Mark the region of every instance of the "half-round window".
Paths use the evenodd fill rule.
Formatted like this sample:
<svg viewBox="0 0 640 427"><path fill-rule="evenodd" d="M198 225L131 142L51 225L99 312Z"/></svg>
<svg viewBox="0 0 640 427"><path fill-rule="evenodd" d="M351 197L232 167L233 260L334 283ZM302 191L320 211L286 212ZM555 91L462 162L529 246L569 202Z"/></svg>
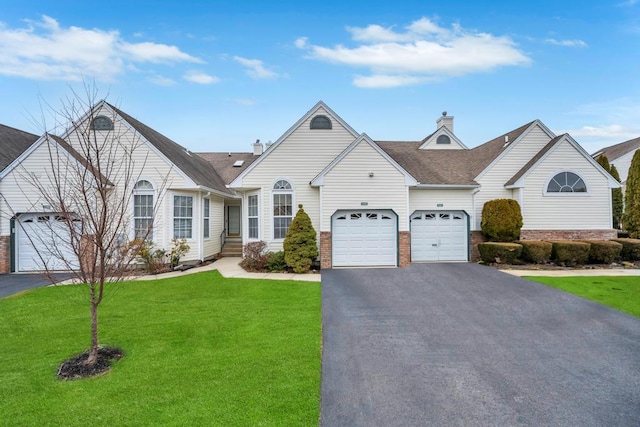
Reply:
<svg viewBox="0 0 640 427"><path fill-rule="evenodd" d="M572 172L565 171L557 174L549 181L546 191L548 193L584 193L588 191L585 183L581 177Z"/></svg>
<svg viewBox="0 0 640 427"><path fill-rule="evenodd" d="M148 181L146 180L140 180L135 184L134 189L135 190L148 190L153 191L154 189L153 185Z"/></svg>
<svg viewBox="0 0 640 427"><path fill-rule="evenodd" d="M284 180L278 180L274 185L273 189L276 190L292 190L292 186L291 185L288 181Z"/></svg>
<svg viewBox="0 0 640 427"><path fill-rule="evenodd" d="M96 130L113 130L114 126L112 120L105 116L101 115L94 118L91 123L91 129Z"/></svg>
<svg viewBox="0 0 640 427"><path fill-rule="evenodd" d="M331 120L327 117L323 115L319 115L314 117L311 121L310 126L311 129L332 129L332 124Z"/></svg>
<svg viewBox="0 0 640 427"><path fill-rule="evenodd" d="M450 144L451 142L451 140L449 136L443 134L439 136L438 137L436 140L436 144Z"/></svg>

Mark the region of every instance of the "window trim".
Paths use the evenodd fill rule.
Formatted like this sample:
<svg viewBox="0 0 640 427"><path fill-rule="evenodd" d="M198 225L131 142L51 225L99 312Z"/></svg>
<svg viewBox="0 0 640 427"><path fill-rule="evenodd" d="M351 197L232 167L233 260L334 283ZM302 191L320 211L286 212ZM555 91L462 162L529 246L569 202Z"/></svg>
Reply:
<svg viewBox="0 0 640 427"><path fill-rule="evenodd" d="M172 216L172 238L179 239L193 240L195 235L194 230L194 196L187 194L174 193L172 199L172 208L171 212ZM176 203L176 197L183 197L191 199L191 217L176 217L175 213ZM175 219L186 219L191 221L190 236L177 236L176 234Z"/></svg>
<svg viewBox="0 0 640 427"><path fill-rule="evenodd" d="M332 128L332 123L331 119L327 116L322 114L317 114L311 119L309 127L312 130L331 130ZM319 126L318 123L313 124L315 123L313 122L322 122L323 126ZM324 126L324 123L327 123L328 121L328 127ZM321 119L326 119L326 122L325 122Z"/></svg>
<svg viewBox="0 0 640 427"><path fill-rule="evenodd" d="M132 229L134 239L138 238L136 226L136 219L151 219L151 229L148 234L146 240L154 241L155 221L156 187L153 181L145 177L140 177L137 182L133 185L131 202L132 206ZM151 207L153 211L151 217L135 216L136 202L136 196L144 196L152 196L152 203ZM152 187L151 189L147 188L140 189L136 188L140 182L147 182Z"/></svg>
<svg viewBox="0 0 640 427"><path fill-rule="evenodd" d="M275 218L285 218L289 217L280 215L278 216L274 215L274 199L276 194L291 194L291 222L295 216L295 211L294 207L296 206L295 193L295 187L292 180L284 177L280 177L275 179L272 183L271 188L270 218L271 226L271 239L276 242L280 242L284 241L284 237L280 238L275 238ZM286 181L292 189L281 190L279 188L278 190L274 189L275 185L281 181Z"/></svg>
<svg viewBox="0 0 640 427"><path fill-rule="evenodd" d="M253 193L247 195L247 240L255 241L260 240L261 231L260 216L260 200L259 193ZM251 226L250 228L251 219L256 219L257 223L257 236L253 237L251 235ZM250 200L251 197L256 197L256 215L250 215L250 208L251 207Z"/></svg>
<svg viewBox="0 0 640 427"><path fill-rule="evenodd" d="M211 210L210 205L211 207L211 202L209 197L205 197L202 199L203 219L202 223L203 225L203 231L202 229L203 240L209 240L211 236L210 230L211 216L210 214Z"/></svg>
<svg viewBox="0 0 640 427"><path fill-rule="evenodd" d="M112 119L105 115L101 114L99 115L94 117L91 121L90 125L90 129L96 131L110 131L114 130L114 123ZM101 128L96 128L94 123L98 120L105 120L105 124L108 120L109 125L107 127Z"/></svg>
<svg viewBox="0 0 640 427"><path fill-rule="evenodd" d="M560 170L557 170L550 174L550 175L545 181L543 189L543 196L558 197L582 197L590 195L589 186L586 179L584 178L582 174L574 170L568 169L564 169ZM550 183L557 175L566 172L572 173L580 178L583 182L585 186L586 190L585 192L549 192L548 189Z"/></svg>

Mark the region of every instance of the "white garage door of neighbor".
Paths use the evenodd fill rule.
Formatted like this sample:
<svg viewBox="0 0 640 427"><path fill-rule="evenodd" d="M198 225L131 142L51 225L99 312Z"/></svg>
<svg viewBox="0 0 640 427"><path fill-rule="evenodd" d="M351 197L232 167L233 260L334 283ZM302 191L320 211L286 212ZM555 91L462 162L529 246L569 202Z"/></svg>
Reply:
<svg viewBox="0 0 640 427"><path fill-rule="evenodd" d="M367 210L365 211L343 211L335 213L332 217L332 263L334 267L349 266L397 266L397 217L395 213L389 210Z"/></svg>
<svg viewBox="0 0 640 427"><path fill-rule="evenodd" d="M67 270L69 266L73 269L78 268L78 261L70 245L70 235L65 218L62 214L48 213L40 213L36 214L24 214L19 217L15 224L16 233L17 251L16 258L17 262L16 271L41 271L46 269L51 270Z"/></svg>
<svg viewBox="0 0 640 427"><path fill-rule="evenodd" d="M462 211L417 211L411 215L411 255L412 261L468 261L468 222L466 213Z"/></svg>

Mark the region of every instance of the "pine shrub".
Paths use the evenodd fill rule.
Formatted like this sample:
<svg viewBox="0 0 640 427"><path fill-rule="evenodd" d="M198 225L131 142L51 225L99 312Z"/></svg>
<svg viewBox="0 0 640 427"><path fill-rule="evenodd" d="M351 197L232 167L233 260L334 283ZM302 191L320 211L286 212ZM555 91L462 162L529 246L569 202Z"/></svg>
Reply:
<svg viewBox="0 0 640 427"><path fill-rule="evenodd" d="M563 240L561 241L552 241L552 259L559 265L569 266L582 265L586 264L589 258L590 244L585 242L577 241Z"/></svg>
<svg viewBox="0 0 640 427"><path fill-rule="evenodd" d="M521 259L526 262L538 264L543 264L550 261L552 252L552 243L544 241L525 240L516 242L521 245L523 249L522 250Z"/></svg>
<svg viewBox="0 0 640 427"><path fill-rule="evenodd" d="M285 256L283 251L279 251L275 252L269 252L266 266L266 270L270 272L282 272L286 269L287 265L285 260Z"/></svg>
<svg viewBox="0 0 640 427"><path fill-rule="evenodd" d="M482 231L490 241L505 242L510 242L518 240L523 223L523 221L520 207L517 201L512 199L494 199L486 202L483 207L482 214L481 227Z"/></svg>
<svg viewBox="0 0 640 427"><path fill-rule="evenodd" d="M589 259L589 263L602 264L610 264L619 259L623 246L623 245L617 242L608 240L586 240L584 241L590 244Z"/></svg>
<svg viewBox="0 0 640 427"><path fill-rule="evenodd" d="M626 183L625 204L623 218L623 226L631 238L640 238L640 150L637 150L633 157Z"/></svg>
<svg viewBox="0 0 640 427"><path fill-rule="evenodd" d="M494 242L486 242L477 244L480 254L480 258L485 263L489 263L514 264L521 254L523 249L522 245L516 243Z"/></svg>
<svg viewBox="0 0 640 427"><path fill-rule="evenodd" d="M283 243L285 260L287 265L292 268L295 273L304 273L309 271L313 261L317 258L318 254L316 232L309 217L304 210L300 203L298 211L290 225L286 236Z"/></svg>
<svg viewBox="0 0 640 427"><path fill-rule="evenodd" d="M619 238L617 239L613 239L613 241L622 244L621 258L626 261L640 261L640 239L624 238Z"/></svg>

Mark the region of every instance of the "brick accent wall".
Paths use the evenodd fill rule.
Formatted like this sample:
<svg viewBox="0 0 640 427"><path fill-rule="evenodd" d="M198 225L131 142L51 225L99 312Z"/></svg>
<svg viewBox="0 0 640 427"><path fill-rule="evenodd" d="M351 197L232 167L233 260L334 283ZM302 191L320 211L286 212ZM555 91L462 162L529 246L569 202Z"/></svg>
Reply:
<svg viewBox="0 0 640 427"><path fill-rule="evenodd" d="M406 267L410 265L411 261L411 236L409 231L399 231L399 267Z"/></svg>
<svg viewBox="0 0 640 427"><path fill-rule="evenodd" d="M0 236L0 274L10 273L11 263L10 238L10 236Z"/></svg>
<svg viewBox="0 0 640 427"><path fill-rule="evenodd" d="M332 240L331 232L320 232L320 265L321 269L330 269L332 266Z"/></svg>
<svg viewBox="0 0 640 427"><path fill-rule="evenodd" d="M612 229L607 229L603 230L522 230L520 239L523 240L609 240L617 237L617 231Z"/></svg>
<svg viewBox="0 0 640 427"><path fill-rule="evenodd" d="M470 244L471 248L470 259L471 262L477 262L480 258L480 254L478 248L478 244L488 241L487 239L481 231L477 230L478 231L470 231Z"/></svg>

